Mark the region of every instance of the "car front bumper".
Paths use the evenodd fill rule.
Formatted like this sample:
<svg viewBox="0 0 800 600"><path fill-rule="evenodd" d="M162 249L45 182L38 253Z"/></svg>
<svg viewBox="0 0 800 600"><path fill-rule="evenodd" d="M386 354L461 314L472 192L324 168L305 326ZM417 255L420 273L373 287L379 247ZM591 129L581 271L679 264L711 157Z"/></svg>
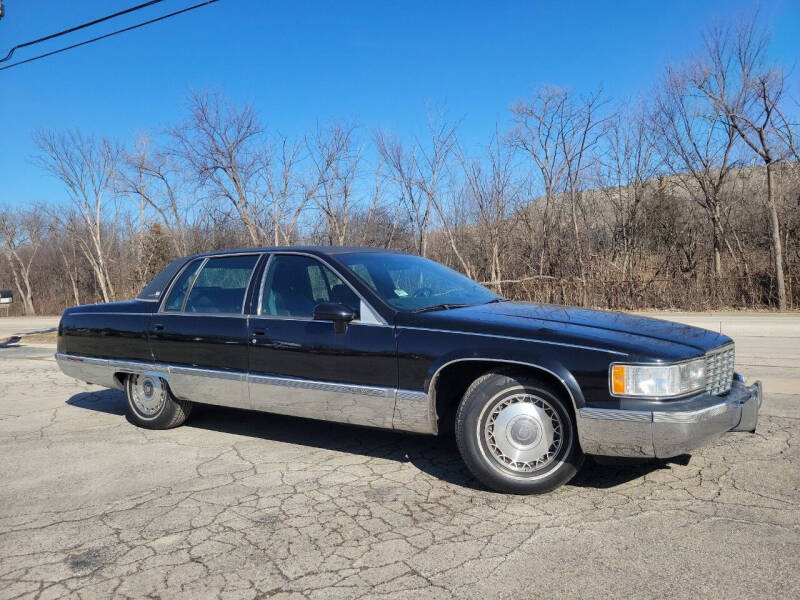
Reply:
<svg viewBox="0 0 800 600"><path fill-rule="evenodd" d="M578 422L579 438L583 451L588 454L607 456L647 457L668 458L684 454L695 448L705 445L729 431L755 432L763 394L761 381L747 387L738 377L734 381L729 393L724 396L705 397L699 404L697 400L666 404L653 411L586 408L579 409Z"/></svg>

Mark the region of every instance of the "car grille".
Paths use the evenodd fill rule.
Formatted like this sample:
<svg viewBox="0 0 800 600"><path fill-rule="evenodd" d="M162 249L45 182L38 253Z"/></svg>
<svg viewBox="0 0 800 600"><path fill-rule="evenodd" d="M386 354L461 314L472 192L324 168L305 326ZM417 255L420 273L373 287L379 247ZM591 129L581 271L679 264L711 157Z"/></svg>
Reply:
<svg viewBox="0 0 800 600"><path fill-rule="evenodd" d="M705 357L706 363L706 389L709 394L716 395L721 395L726 393L730 390L732 383L734 371L735 352L734 345L733 344L708 352Z"/></svg>

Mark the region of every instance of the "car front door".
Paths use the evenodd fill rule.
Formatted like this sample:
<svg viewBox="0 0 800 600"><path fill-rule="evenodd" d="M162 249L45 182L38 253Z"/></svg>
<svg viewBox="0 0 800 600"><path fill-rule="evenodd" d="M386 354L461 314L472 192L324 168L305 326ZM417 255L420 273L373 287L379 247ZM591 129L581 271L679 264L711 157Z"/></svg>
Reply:
<svg viewBox="0 0 800 600"><path fill-rule="evenodd" d="M314 256L297 253L278 253L271 257L264 272L255 313L249 320L250 354L248 382L252 407L259 410L376 427L391 427L397 381L397 367L394 328L386 323L331 266ZM315 307L322 303L342 304L356 313L354 318L341 333L336 333L333 321L313 319Z"/></svg>
<svg viewBox="0 0 800 600"><path fill-rule="evenodd" d="M168 370L168 381L171 390L177 397L201 402L246 408L250 407L246 378L248 363L248 339L247 316L244 309L248 287L260 255L254 254L220 256L195 260L187 265L174 281L159 311L152 315L149 337L153 358L160 368L164 365Z"/></svg>

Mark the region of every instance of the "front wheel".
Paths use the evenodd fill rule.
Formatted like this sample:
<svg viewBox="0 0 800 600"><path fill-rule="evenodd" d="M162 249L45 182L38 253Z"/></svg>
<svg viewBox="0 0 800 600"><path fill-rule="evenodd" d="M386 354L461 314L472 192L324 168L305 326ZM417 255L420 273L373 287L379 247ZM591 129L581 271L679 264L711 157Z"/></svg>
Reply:
<svg viewBox="0 0 800 600"><path fill-rule="evenodd" d="M166 382L161 378L155 375L143 374L131 374L126 379L127 413L131 420L138 426L151 429L169 429L183 424L191 413L192 403L175 398L170 391Z"/></svg>
<svg viewBox="0 0 800 600"><path fill-rule="evenodd" d="M559 392L540 380L511 372L492 372L477 379L466 392L458 408L455 427L457 444L463 459L473 475L488 487L496 491L519 494L532 494L549 492L570 480L582 465L584 456L578 444L577 431L572 411Z"/></svg>

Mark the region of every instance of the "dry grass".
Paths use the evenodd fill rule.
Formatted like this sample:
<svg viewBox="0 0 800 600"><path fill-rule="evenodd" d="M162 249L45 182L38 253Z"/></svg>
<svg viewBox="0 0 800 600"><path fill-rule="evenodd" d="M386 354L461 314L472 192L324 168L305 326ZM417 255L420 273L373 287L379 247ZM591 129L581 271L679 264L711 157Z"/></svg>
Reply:
<svg viewBox="0 0 800 600"><path fill-rule="evenodd" d="M21 341L23 344L44 345L56 345L57 339L57 332L52 332L36 333L23 335Z"/></svg>

